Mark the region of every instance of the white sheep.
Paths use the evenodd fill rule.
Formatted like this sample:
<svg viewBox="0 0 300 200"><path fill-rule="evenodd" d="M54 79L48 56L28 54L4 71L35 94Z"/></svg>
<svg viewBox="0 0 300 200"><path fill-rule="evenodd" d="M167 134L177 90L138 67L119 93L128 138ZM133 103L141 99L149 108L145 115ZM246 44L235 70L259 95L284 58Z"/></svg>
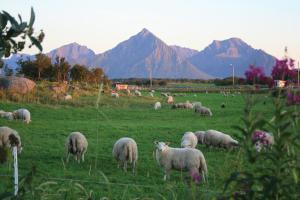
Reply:
<svg viewBox="0 0 300 200"><path fill-rule="evenodd" d="M231 136L221 132L214 130L207 130L204 135L203 142L205 145L210 146L218 147L229 148L236 146L238 146L238 141L234 140Z"/></svg>
<svg viewBox="0 0 300 200"><path fill-rule="evenodd" d="M70 154L72 154L78 162L79 164L81 159L82 162L84 162L84 156L86 152L88 147L88 143L86 138L82 133L78 132L72 132L67 138L65 143L66 151L67 162L69 162L69 158Z"/></svg>
<svg viewBox="0 0 300 200"><path fill-rule="evenodd" d="M183 136L181 140L181 147L184 148L195 148L197 146L198 140L196 136L193 132L186 132Z"/></svg>
<svg viewBox="0 0 300 200"><path fill-rule="evenodd" d="M13 113L14 119L20 119L24 121L28 124L31 122L31 116L30 112L26 109L22 109L24 108L16 110Z"/></svg>
<svg viewBox="0 0 300 200"><path fill-rule="evenodd" d="M151 93L155 93L155 90L151 90Z"/></svg>
<svg viewBox="0 0 300 200"><path fill-rule="evenodd" d="M202 107L202 103L200 102L193 102L192 105L193 110L194 109L198 107Z"/></svg>
<svg viewBox="0 0 300 200"><path fill-rule="evenodd" d="M168 96L167 99L167 103L170 104L174 103L174 99L173 96Z"/></svg>
<svg viewBox="0 0 300 200"><path fill-rule="evenodd" d="M8 127L4 126L2 127L0 127L0 147L6 147L12 149L13 146L16 146L19 154L20 152L21 154L22 148L21 143L21 139L17 132L17 131L14 130Z"/></svg>
<svg viewBox="0 0 300 200"><path fill-rule="evenodd" d="M14 116L12 112L6 112L2 110L0 112L0 117L10 120L13 120L14 118Z"/></svg>
<svg viewBox="0 0 300 200"><path fill-rule="evenodd" d="M206 107L202 106L201 107L197 107L195 108L195 112L200 114L201 115L208 116L212 116L213 115L210 109Z"/></svg>
<svg viewBox="0 0 300 200"><path fill-rule="evenodd" d="M141 92L137 90L135 90L134 93L136 96L142 96Z"/></svg>
<svg viewBox="0 0 300 200"><path fill-rule="evenodd" d="M189 171L191 177L195 182L199 182L202 176L203 180L205 180L205 175L206 177L208 172L206 162L204 156L200 150L191 148L175 148L169 147L167 143L161 142L156 141L154 142L156 150L155 154L157 163L164 168L164 180L170 179L170 173L171 169L182 171Z"/></svg>
<svg viewBox="0 0 300 200"><path fill-rule="evenodd" d="M194 133L196 136L199 144L204 144L204 139L205 131L197 131Z"/></svg>
<svg viewBox="0 0 300 200"><path fill-rule="evenodd" d="M69 94L67 94L64 96L64 100L71 100L72 98L73 97Z"/></svg>
<svg viewBox="0 0 300 200"><path fill-rule="evenodd" d="M114 144L112 153L114 158L118 161L118 169L122 163L124 171L127 171L127 164L130 163L131 165L131 162L133 166L132 168L133 174L135 174L137 161L138 159L138 150L136 142L131 138L125 137L123 137L116 141L116 143Z"/></svg>
<svg viewBox="0 0 300 200"><path fill-rule="evenodd" d="M154 105L154 109L156 110L161 109L161 103L160 102L156 102Z"/></svg>
<svg viewBox="0 0 300 200"><path fill-rule="evenodd" d="M119 98L119 94L117 93L111 93L111 97L118 98Z"/></svg>

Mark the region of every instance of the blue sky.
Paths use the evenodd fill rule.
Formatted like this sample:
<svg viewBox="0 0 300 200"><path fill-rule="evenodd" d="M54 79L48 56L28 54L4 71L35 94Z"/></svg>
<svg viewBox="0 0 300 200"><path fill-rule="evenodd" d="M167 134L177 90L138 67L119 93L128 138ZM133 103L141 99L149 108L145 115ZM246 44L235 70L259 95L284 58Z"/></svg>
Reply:
<svg viewBox="0 0 300 200"><path fill-rule="evenodd" d="M1 8L16 16L19 12L24 19L28 19L31 5L36 10L36 29L43 29L46 34L44 45L45 52L71 42L76 42L85 45L99 53L112 48L122 41L146 28L170 45L174 44L195 49L201 50L211 43L213 39L220 40L227 39L231 37L239 37L255 48L262 49L278 58L283 56L284 47L288 46L289 56L300 60L300 28L298 24L300 20L300 0L199 0L111 0L107 1L95 0L1 0Z"/></svg>

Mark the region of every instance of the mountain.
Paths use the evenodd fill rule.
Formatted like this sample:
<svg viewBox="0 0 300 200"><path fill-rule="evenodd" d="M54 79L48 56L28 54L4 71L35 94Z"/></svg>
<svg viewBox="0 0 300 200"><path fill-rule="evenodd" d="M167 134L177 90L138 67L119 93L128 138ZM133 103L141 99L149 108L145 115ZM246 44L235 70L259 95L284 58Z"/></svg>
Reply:
<svg viewBox="0 0 300 200"><path fill-rule="evenodd" d="M215 40L207 47L203 50L188 59L188 61L199 69L213 76L222 78L227 77L232 75L232 69L231 65L234 66L235 71L235 75L239 76L243 76L250 64L254 64L256 66L260 66L264 67L264 71L268 76L270 74L275 62L275 57L272 56L261 50L255 49L240 39L238 38L231 38L226 40L220 41Z"/></svg>
<svg viewBox="0 0 300 200"><path fill-rule="evenodd" d="M151 69L153 78L182 78L205 79L213 78L212 77L198 69L186 60L186 54L181 56L176 50L166 44L152 33L146 29L143 29L142 31L119 44L114 48L101 54L97 55L92 63L92 66L101 66L110 78L130 78L134 77L139 78L145 78L149 77L150 69Z"/></svg>
<svg viewBox="0 0 300 200"><path fill-rule="evenodd" d="M169 46L174 50L175 50L178 55L179 55L184 59L190 58L191 57L198 53L199 53L199 51L192 49L187 48L178 46L176 45L172 45L174 46Z"/></svg>
<svg viewBox="0 0 300 200"><path fill-rule="evenodd" d="M77 64L86 65L90 65L91 61L93 60L95 55L94 51L93 51L85 46L80 45L74 42L75 43L72 43L65 45L53 50L46 54L47 55L51 58L52 62L56 62L55 61L56 56L65 57L68 62L72 65Z"/></svg>
<svg viewBox="0 0 300 200"><path fill-rule="evenodd" d="M20 60L25 60L30 59L30 60L34 59L34 56L26 54L13 54L9 57L11 58L5 59L3 60L5 65L7 65L9 68L14 70L14 71L20 66L16 63Z"/></svg>

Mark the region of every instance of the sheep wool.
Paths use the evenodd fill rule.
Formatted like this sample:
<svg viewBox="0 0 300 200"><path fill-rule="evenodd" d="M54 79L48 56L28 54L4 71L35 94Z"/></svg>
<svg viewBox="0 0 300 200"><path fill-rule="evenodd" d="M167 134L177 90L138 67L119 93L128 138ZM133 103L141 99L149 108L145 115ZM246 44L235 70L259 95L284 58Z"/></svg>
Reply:
<svg viewBox="0 0 300 200"><path fill-rule="evenodd" d="M88 147L88 142L86 138L82 133L78 132L73 132L67 137L66 141L66 145L65 143L67 158L67 162L69 162L69 157L71 153L79 163L80 163L80 161L84 162L84 157Z"/></svg>
<svg viewBox="0 0 300 200"><path fill-rule="evenodd" d="M196 136L193 132L186 132L183 136L181 140L181 147L184 148L195 148L197 146L198 140Z"/></svg>

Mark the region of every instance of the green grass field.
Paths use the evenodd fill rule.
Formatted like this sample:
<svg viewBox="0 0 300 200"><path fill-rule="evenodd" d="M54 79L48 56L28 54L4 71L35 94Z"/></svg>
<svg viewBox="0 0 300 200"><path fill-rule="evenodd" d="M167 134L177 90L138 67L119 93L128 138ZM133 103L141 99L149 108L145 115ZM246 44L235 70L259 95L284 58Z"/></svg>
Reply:
<svg viewBox="0 0 300 200"><path fill-rule="evenodd" d="M206 147L199 144L197 148L201 150L205 156L209 172L209 181L192 187L185 181L186 172L171 171L171 180L163 182L163 172L159 167L153 157L153 140L167 141L171 142L170 146L179 147L181 138L184 132L201 130L214 129L227 133L240 140L242 136L238 131L232 128L233 125L240 125L245 102L243 94L232 97L224 97L220 94L188 94L184 97L175 97L175 102L190 101L201 101L203 105L212 108L213 117L200 117L191 110L172 110L157 93L155 98L145 97L120 97L120 99L113 99L109 97L101 97L98 110L95 106L97 97L83 97L65 105L24 104L5 102L0 102L0 109L11 111L18 108L28 108L31 112L33 122L28 125L19 121L8 121L0 118L0 126L8 126L18 131L22 139L23 151L19 157L19 172L21 176L29 172L32 166L36 166L39 172L35 180L37 184L47 181L54 181L53 188L49 193L55 193L57 188L76 182L82 184L88 191L92 189L97 199L104 197L111 199L132 199L136 198L145 199L197 199L202 198L209 199L215 196L223 189L224 181L235 168L242 167L238 161L238 150L231 151ZM131 137L136 140L139 150L139 155L137 175L133 176L130 170L126 173L117 168L117 164L112 155L112 146L117 139L125 136ZM68 164L64 162L65 151L64 146L66 137L72 131L80 131L87 137L89 144L85 163L77 164L73 158ZM0 193L12 189L11 177L0 177ZM254 108L268 117L272 114L267 111L271 109L270 99L266 99L267 105L259 104ZM7 164L0 165L0 175L12 175L11 165ZM153 104L157 101L163 102L162 109L157 111L153 110ZM60 196L51 196L47 199L60 199ZM223 110L220 105L223 101L227 107ZM258 98L265 98L263 95Z"/></svg>

